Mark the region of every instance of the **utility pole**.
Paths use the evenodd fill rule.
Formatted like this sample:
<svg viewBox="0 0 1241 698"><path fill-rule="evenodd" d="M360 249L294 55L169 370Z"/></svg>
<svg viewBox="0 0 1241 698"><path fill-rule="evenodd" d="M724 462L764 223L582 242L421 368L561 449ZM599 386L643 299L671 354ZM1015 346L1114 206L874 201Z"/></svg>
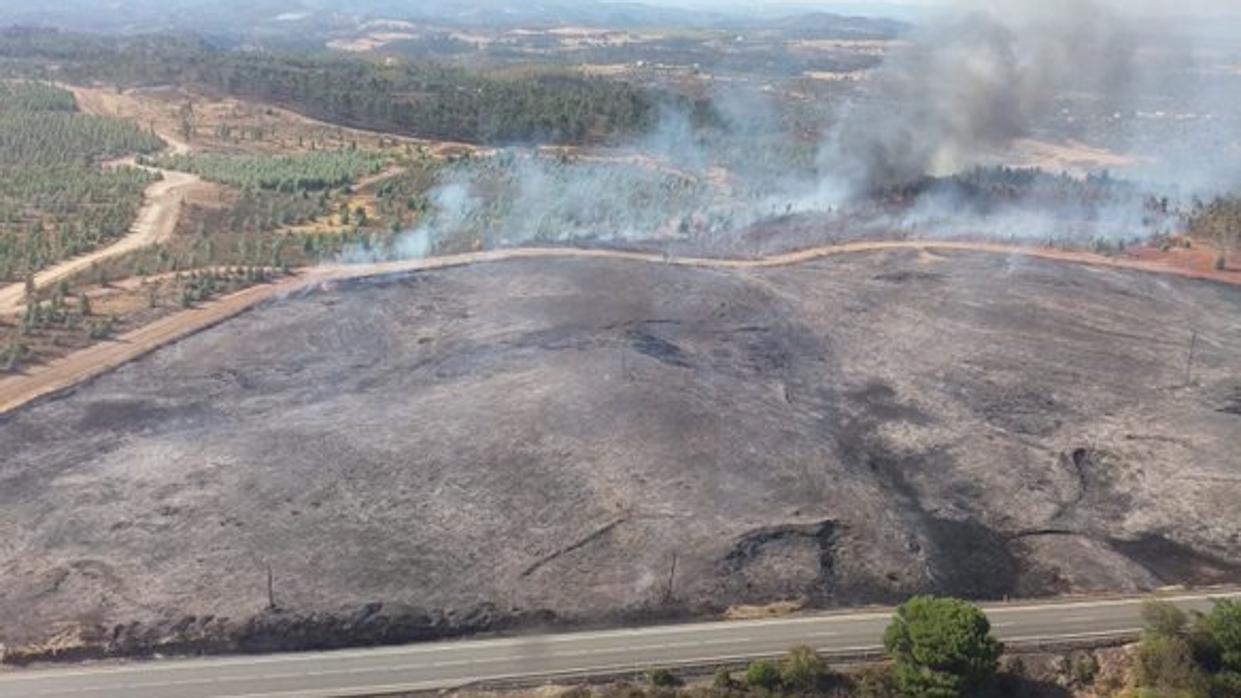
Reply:
<svg viewBox="0 0 1241 698"><path fill-rule="evenodd" d="M1199 335L1196 329L1192 333L1188 353L1185 372L1185 381L1184 385L1187 387L1192 385L1192 373L1198 339Z"/></svg>
<svg viewBox="0 0 1241 698"><path fill-rule="evenodd" d="M268 599L268 610L275 611L277 607L274 597L274 579L272 567L270 563L266 563L266 570L267 591Z"/></svg>
<svg viewBox="0 0 1241 698"><path fill-rule="evenodd" d="M674 551L672 558L664 599L665 604L669 603L672 599L673 595L675 577L678 559L678 555Z"/></svg>

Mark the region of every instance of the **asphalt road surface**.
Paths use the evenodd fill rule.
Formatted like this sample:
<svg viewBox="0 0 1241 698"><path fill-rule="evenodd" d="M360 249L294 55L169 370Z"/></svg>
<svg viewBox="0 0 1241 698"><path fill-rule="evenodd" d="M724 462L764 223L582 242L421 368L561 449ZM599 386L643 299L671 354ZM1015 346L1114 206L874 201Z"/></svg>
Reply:
<svg viewBox="0 0 1241 698"><path fill-rule="evenodd" d="M796 645L809 645L824 654L853 654L878 649L891 612L874 610L754 621L723 622L475 641L462 641L360 650L101 665L52 670L16 670L0 675L0 697L154 698L352 696L453 687L475 682L637 672L660 666L706 666L781 654ZM997 636L1010 644L1073 641L1129 636L1137 632L1142 597L986 607ZM1210 610L1212 598L1241 595L1231 590L1210 594L1188 593L1164 598L1186 609Z"/></svg>

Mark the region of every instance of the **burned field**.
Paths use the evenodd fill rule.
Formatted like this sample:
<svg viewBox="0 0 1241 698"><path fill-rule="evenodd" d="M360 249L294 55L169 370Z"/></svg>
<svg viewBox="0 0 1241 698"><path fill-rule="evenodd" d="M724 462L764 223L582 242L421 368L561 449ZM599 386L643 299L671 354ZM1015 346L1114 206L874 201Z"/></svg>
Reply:
<svg viewBox="0 0 1241 698"><path fill-rule="evenodd" d="M797 600L820 606L889 601L926 591L990 598L1234 581L1241 572L1241 416L1241 289L1149 275L1001 256L902 252L849 256L765 271L697 270L620 261L520 261L351 283L270 304L0 422L0 619L0 643L122 653L154 649L259 650L415 639L534 624L612 624L645 617L706 616L732 605Z"/></svg>

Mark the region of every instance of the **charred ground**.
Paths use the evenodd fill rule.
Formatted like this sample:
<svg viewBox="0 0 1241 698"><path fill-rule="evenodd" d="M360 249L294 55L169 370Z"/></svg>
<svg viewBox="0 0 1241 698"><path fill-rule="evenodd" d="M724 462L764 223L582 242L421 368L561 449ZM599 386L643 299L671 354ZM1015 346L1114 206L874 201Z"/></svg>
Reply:
<svg viewBox="0 0 1241 698"><path fill-rule="evenodd" d="M63 645L136 653L156 646L254 650L415 639L534 623L589 624L655 615L706 615L732 605L799 599L820 606L896 600L923 590L987 598L1226 581L1241 572L1241 459L1236 450L1241 366L1241 291L1230 287L1012 257L907 253L851 256L765 271L725 272L606 261L509 262L345 285L268 305L0 422L0 522L9 533L0 543L0 640L12 649L60 636ZM266 566L271 565L277 610L267 609Z"/></svg>

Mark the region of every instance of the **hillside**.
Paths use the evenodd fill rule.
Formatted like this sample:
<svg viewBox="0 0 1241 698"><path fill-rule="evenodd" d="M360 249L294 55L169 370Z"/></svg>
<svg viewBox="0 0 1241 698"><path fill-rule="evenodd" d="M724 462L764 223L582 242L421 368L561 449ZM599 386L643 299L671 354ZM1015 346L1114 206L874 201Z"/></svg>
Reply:
<svg viewBox="0 0 1241 698"><path fill-rule="evenodd" d="M191 639L208 648L255 650L422 638L533 623L573 624L718 613L730 605L791 601L825 607L896 599L927 591L981 598L1138 589L1233 580L1241 570L1236 435L1241 349L1241 293L1230 287L1019 258L910 252L844 257L780 269L734 273L604 261L508 262L353 284L264 306L0 423L8 457L0 467L0 524L13 533L0 543L0 612L9 620L0 641L13 647L61 633L122 653ZM280 613L266 612L268 564ZM1193 332L1199 333L1187 385L1186 356Z"/></svg>

